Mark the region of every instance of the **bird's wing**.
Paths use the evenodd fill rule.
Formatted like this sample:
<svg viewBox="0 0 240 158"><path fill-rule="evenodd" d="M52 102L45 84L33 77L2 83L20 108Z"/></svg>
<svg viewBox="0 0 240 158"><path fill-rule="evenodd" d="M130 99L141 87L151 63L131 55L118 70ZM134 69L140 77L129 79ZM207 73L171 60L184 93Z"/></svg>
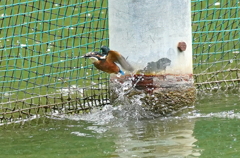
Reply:
<svg viewBox="0 0 240 158"><path fill-rule="evenodd" d="M131 72L134 70L130 63L128 63L126 59L119 53L117 51L109 50L109 52L107 56L106 60L118 63L120 64L122 68Z"/></svg>

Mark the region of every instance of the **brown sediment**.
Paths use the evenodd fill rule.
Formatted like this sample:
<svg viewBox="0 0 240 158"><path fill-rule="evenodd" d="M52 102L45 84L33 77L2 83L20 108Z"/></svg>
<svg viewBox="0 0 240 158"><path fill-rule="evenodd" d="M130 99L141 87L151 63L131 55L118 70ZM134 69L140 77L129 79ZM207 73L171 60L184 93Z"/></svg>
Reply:
<svg viewBox="0 0 240 158"><path fill-rule="evenodd" d="M193 75L191 74L187 74L177 75L173 74L155 75L150 75L137 74L133 75L127 75L116 78L117 77L111 77L110 83L111 81L112 83L115 79L116 80L121 83L125 82L126 81L131 81L133 87L140 90L144 90L148 92L152 92L156 89L164 87L169 87L184 86L182 85L188 86L192 86L193 84Z"/></svg>

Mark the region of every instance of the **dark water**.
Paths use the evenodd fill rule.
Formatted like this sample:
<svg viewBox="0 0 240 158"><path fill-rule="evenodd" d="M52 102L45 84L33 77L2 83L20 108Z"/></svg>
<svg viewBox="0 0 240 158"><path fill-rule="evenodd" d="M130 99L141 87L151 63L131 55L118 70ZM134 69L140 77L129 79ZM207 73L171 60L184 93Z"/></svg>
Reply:
<svg viewBox="0 0 240 158"><path fill-rule="evenodd" d="M2 129L0 135L0 157L37 157L53 157L71 158L75 157L86 158L117 157L126 158L160 158L164 157L168 158L189 157L207 157L211 158L218 157L223 158L236 157L240 157L240 98L238 94L218 94L210 95L210 94L200 98L199 96L194 108L172 117L150 119L135 117L141 114L141 111L133 105L129 109L123 106L117 109L110 106L105 107L102 111L97 111L84 116L60 116L53 119L47 118L38 120L39 124L34 120L21 127ZM119 115L119 110L122 115Z"/></svg>

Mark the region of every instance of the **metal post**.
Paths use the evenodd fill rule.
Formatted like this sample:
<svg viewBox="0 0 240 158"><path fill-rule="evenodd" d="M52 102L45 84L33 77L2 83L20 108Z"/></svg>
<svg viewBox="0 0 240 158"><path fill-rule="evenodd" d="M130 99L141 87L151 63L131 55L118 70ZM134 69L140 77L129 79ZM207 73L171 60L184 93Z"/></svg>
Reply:
<svg viewBox="0 0 240 158"><path fill-rule="evenodd" d="M111 76L111 87L113 94L116 81L117 82L131 82L134 87L135 91L130 92L127 96L139 95L140 91L146 95L141 99L147 108L156 112L164 114L187 105L192 105L195 99L195 89L193 85L192 59L191 10L190 0L170 0L166 1L154 0L109 0L109 24L110 48L118 51L135 67L135 74L133 75L129 74L121 77ZM167 108L168 110L162 110Z"/></svg>

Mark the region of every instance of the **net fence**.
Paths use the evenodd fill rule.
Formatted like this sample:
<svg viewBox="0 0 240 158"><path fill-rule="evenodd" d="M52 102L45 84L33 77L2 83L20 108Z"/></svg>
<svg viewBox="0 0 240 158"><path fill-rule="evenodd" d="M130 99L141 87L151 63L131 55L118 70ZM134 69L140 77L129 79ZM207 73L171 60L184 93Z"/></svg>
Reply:
<svg viewBox="0 0 240 158"><path fill-rule="evenodd" d="M51 0L2 0L0 3L0 90L0 121L4 123L21 119L35 117L42 114L65 113L82 113L88 111L93 107L98 107L109 103L109 95L108 84L109 76L95 69L89 61L82 58L82 55L93 50L98 51L102 45L108 45L108 15L107 0L61 0L57 1ZM194 75L195 84L198 89L210 89L226 87L237 87L240 79L239 66L239 47L240 43L239 38L240 31L239 0L192 0L193 59Z"/></svg>
<svg viewBox="0 0 240 158"><path fill-rule="evenodd" d="M198 89L228 89L240 86L239 85L240 77L240 33L240 13L239 9L240 4L239 0L192 0L192 19L193 41L193 56L194 78L195 84Z"/></svg>
<svg viewBox="0 0 240 158"><path fill-rule="evenodd" d="M0 3L0 98L0 120L2 123L32 117L43 114L84 112L95 106L105 105L108 101L109 96L108 87L108 75L94 69L92 64L85 60L81 56L90 51L97 50L103 45L108 45L107 8L107 0L61 0L57 1L51 0L2 0Z"/></svg>

